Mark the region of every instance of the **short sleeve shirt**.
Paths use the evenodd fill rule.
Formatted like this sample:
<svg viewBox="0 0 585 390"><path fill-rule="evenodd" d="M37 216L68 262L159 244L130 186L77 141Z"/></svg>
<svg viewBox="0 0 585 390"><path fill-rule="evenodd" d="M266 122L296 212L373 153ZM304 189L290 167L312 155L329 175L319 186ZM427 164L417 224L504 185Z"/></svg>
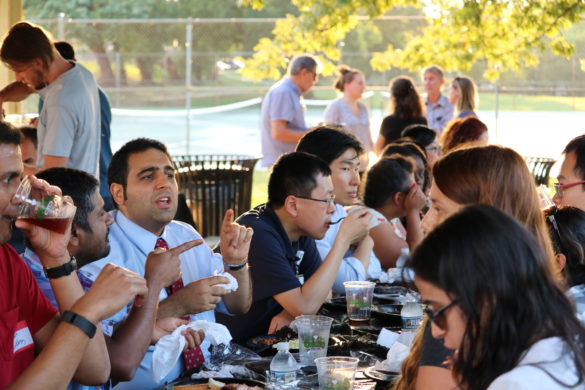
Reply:
<svg viewBox="0 0 585 390"><path fill-rule="evenodd" d="M32 273L9 244L0 245L0 388L5 388L22 374L22 372L34 361L34 343L32 337L56 315L57 311L45 297L39 288Z"/></svg>
<svg viewBox="0 0 585 390"><path fill-rule="evenodd" d="M297 142L286 142L274 140L271 133L271 122L277 120L282 120L287 122L287 128L301 132L307 131L304 118L304 110L301 99L301 90L290 78L286 77L275 84L268 92L264 98L261 109L261 145L263 157L261 162L263 167L267 167L274 163L280 155L294 151Z"/></svg>
<svg viewBox="0 0 585 390"><path fill-rule="evenodd" d="M232 316L218 315L218 321L226 325L236 341L244 341L256 336L266 334L272 318L283 310L273 296L302 286L297 275L302 274L305 280L310 278L321 264L321 259L314 240L308 237L302 237L296 242L290 241L278 217L269 205L261 205L239 217L237 222L242 225L253 228L254 232L251 243L248 257L253 286L253 301L251 309L244 315Z"/></svg>
<svg viewBox="0 0 585 390"><path fill-rule="evenodd" d="M67 167L79 169L99 177L100 131L100 107L97 84L91 72L77 62L74 66L60 76L46 87L38 91L39 94L44 101L42 109L39 115L38 136L38 154L37 167L42 167L44 163L44 155L68 158Z"/></svg>
<svg viewBox="0 0 585 390"><path fill-rule="evenodd" d="M440 135L449 121L453 119L454 113L454 107L449 101L447 97L441 94L438 100L432 105L426 96L425 101L426 115L428 122L429 127L437 132L437 135Z"/></svg>

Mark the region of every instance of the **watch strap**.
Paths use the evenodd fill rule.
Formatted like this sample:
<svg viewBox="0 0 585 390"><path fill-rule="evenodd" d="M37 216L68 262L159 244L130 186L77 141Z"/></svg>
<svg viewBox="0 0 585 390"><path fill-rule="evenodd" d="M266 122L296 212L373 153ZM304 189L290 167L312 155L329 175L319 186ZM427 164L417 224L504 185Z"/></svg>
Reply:
<svg viewBox="0 0 585 390"><path fill-rule="evenodd" d="M235 265L232 265L224 263L224 267L228 270L235 271L239 270L243 268L248 264L248 260L247 260L243 262L243 263Z"/></svg>
<svg viewBox="0 0 585 390"><path fill-rule="evenodd" d="M45 276L50 279L54 279L70 275L73 271L77 270L77 263L75 257L71 255L70 261L66 263L56 267L48 268L44 268Z"/></svg>
<svg viewBox="0 0 585 390"><path fill-rule="evenodd" d="M84 317L80 315L70 311L65 311L61 317L61 321L69 323L77 327L87 334L88 338L93 338L96 332L96 325L95 325Z"/></svg>

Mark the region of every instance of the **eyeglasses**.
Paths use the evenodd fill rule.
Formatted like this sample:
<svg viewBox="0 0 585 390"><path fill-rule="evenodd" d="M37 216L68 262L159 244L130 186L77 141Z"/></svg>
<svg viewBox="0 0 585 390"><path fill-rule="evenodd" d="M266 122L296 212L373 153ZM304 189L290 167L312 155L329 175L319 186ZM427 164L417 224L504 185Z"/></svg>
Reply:
<svg viewBox="0 0 585 390"><path fill-rule="evenodd" d="M424 310L430 321L434 323L437 327L443 330L446 328L446 320L445 315L448 309L452 307L458 303L458 299L452 301L446 305L440 308L436 311L433 311L428 305Z"/></svg>
<svg viewBox="0 0 585 390"><path fill-rule="evenodd" d="M326 203L328 208L334 205L336 196L335 195L331 195L328 199L319 199L308 197L297 195L292 195L294 196L301 199L309 200L313 201Z"/></svg>
<svg viewBox="0 0 585 390"><path fill-rule="evenodd" d="M585 180L581 181L566 184L554 183L555 193L558 197L562 197L562 191L569 188L582 184L585 184Z"/></svg>

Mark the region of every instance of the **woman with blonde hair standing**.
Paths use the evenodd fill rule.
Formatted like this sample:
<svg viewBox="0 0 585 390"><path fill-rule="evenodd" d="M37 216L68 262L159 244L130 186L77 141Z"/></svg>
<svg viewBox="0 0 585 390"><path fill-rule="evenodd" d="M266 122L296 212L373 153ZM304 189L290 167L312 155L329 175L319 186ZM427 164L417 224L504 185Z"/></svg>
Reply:
<svg viewBox="0 0 585 390"><path fill-rule="evenodd" d="M341 125L343 129L354 134L359 140L364 148L365 152L360 159L361 164L360 168L360 172L365 171L368 165L368 156L369 152L373 151L373 143L370 130L369 114L366 106L360 100L365 89L365 78L362 72L356 69L343 65L338 68L339 75L334 85L343 95L329 104L326 109L324 115L324 119L327 124L334 125Z"/></svg>
<svg viewBox="0 0 585 390"><path fill-rule="evenodd" d="M393 113L383 119L377 141L374 146L374 150L378 156L380 155L385 146L390 143L401 137L402 131L408 126L414 124L420 124L427 125L427 121L425 115L423 102L411 78L407 76L400 76L391 80L390 85L390 92L391 94L389 111Z"/></svg>
<svg viewBox="0 0 585 390"><path fill-rule="evenodd" d="M450 89L448 98L450 103L456 106L456 111L457 115L456 118L464 118L470 116L477 116L475 110L477 107L478 100L477 95L477 89L472 79L465 76L458 76L453 79Z"/></svg>

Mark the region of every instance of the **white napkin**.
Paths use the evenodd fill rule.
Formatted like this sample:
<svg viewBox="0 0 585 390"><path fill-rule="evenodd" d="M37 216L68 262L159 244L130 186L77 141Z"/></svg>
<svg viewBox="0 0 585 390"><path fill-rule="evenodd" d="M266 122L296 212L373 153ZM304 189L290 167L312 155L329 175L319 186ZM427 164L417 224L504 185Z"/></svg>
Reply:
<svg viewBox="0 0 585 390"><path fill-rule="evenodd" d="M231 282L227 284L223 284L223 287L226 289L227 293L235 292L238 288L238 283L236 279L232 275L227 272L220 272L216 271L215 270L214 275L218 275L223 276L229 279L230 281Z"/></svg>
<svg viewBox="0 0 585 390"><path fill-rule="evenodd" d="M402 362L406 357L410 351L410 348L416 332L403 332L399 334L385 329L382 329L377 342L379 344L389 348L387 355L387 359L381 362L377 362L374 368L378 370L393 372L400 372Z"/></svg>
<svg viewBox="0 0 585 390"><path fill-rule="evenodd" d="M199 320L177 327L171 334L164 336L156 343L152 358L152 374L154 381L159 382L169 373L180 357L186 343L185 337L180 333L185 329L190 328L196 330L203 330L205 333L205 338L209 340L212 345L227 344L231 341L232 337L228 330L224 325L203 320Z"/></svg>

